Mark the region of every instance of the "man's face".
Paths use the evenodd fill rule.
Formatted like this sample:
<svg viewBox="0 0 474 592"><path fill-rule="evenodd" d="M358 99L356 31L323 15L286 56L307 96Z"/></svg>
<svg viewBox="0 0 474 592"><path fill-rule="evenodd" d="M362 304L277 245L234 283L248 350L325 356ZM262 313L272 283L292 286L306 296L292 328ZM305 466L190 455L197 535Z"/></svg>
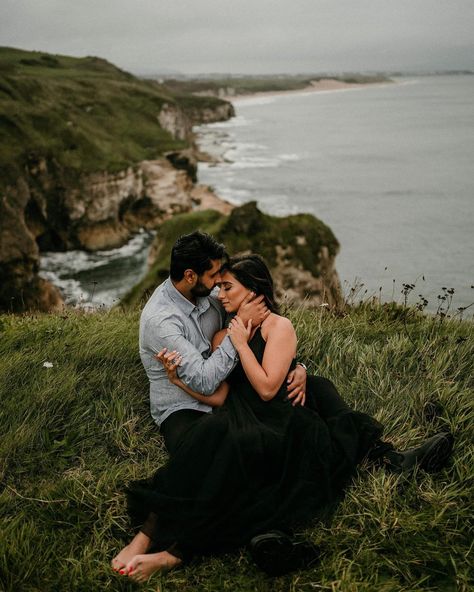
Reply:
<svg viewBox="0 0 474 592"><path fill-rule="evenodd" d="M190 290L194 297L203 297L208 296L214 288L221 280L220 270L222 265L222 260L211 260L212 265L210 269L206 271L201 275L197 277L196 285Z"/></svg>

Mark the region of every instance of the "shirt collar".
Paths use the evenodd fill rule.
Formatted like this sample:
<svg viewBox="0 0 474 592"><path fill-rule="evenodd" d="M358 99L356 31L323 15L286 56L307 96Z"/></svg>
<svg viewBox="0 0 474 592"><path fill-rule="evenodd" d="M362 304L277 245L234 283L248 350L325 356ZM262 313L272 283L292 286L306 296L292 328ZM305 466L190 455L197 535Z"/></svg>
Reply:
<svg viewBox="0 0 474 592"><path fill-rule="evenodd" d="M194 310L197 310L199 314L203 314L208 309L210 305L208 297L198 297L195 305L182 295L174 285L169 277L165 282L165 289L168 296L180 309L184 313L190 316Z"/></svg>

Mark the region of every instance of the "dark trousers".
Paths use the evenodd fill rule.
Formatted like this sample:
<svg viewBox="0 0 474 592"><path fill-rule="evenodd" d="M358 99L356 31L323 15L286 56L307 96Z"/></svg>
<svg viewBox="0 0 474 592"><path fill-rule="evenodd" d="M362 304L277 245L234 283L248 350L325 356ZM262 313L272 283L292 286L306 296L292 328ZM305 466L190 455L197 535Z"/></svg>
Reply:
<svg viewBox="0 0 474 592"><path fill-rule="evenodd" d="M186 437L187 430L197 421L208 413L192 409L183 409L173 413L163 421L160 427L160 431L164 439L165 445L167 450L172 457L176 451L182 439ZM154 541L157 532L159 532L159 526L156 513L151 512L142 526L140 531ZM192 554L182 545L175 544L167 549L168 552L182 560L191 560ZM152 545L152 552L157 550L155 541Z"/></svg>
<svg viewBox="0 0 474 592"><path fill-rule="evenodd" d="M208 413L192 409L183 409L173 413L164 420L159 428L164 440L166 448L171 456L174 454L181 440L185 435L188 429L198 420Z"/></svg>

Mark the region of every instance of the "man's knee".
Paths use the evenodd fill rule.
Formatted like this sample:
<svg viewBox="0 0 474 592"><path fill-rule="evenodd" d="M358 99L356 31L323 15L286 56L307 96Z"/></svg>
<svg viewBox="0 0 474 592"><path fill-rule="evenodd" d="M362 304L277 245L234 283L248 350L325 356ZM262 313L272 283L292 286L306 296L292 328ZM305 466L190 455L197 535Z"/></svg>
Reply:
<svg viewBox="0 0 474 592"><path fill-rule="evenodd" d="M309 408L318 412L324 417L330 417L349 408L340 395L332 381L324 377L318 376L307 376L306 404Z"/></svg>
<svg viewBox="0 0 474 592"><path fill-rule="evenodd" d="M337 392L336 388L332 381L324 377L319 376L307 375L307 392L309 388L313 393L324 391L332 390Z"/></svg>

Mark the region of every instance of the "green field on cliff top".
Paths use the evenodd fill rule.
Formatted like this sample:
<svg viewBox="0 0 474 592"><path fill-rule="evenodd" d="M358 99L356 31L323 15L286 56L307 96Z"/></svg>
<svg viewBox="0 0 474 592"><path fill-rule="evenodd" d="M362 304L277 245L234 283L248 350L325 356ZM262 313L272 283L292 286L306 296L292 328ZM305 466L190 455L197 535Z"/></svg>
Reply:
<svg viewBox="0 0 474 592"><path fill-rule="evenodd" d="M168 79L164 80L166 87L173 91L191 93L204 93L208 92L216 94L221 91L234 93L238 95L265 92L276 92L292 90L300 90L306 88L315 82L328 78L346 83L357 84L388 82L389 78L383 75L366 75L353 73L342 75L266 75L242 76L221 76L178 79Z"/></svg>
<svg viewBox="0 0 474 592"><path fill-rule="evenodd" d="M472 507L474 474L473 433L473 391L474 323L424 315L410 308L370 303L344 310L289 311L299 338L298 358L308 364L310 372L332 378L345 398L358 409L372 414L386 426L386 438L398 446L411 447L438 430L451 430L455 436L454 456L449 466L434 476L420 472L405 479L364 465L330 522L311 524L304 534L322 548L321 563L308 570L274 579L267 578L251 561L246 550L219 557L199 559L165 576L156 576L140 588L145 591L277 592L322 590L332 592L471 591ZM167 459L162 440L149 414L148 385L137 351L139 310L115 310L92 314L74 310L55 315L0 316L0 420L1 430L0 589L4 592L92 592L137 590L137 586L112 572L108 562L130 536L125 509L124 485L130 480L148 476ZM424 413L424 405L432 400L441 405L441 417L430 420Z"/></svg>
<svg viewBox="0 0 474 592"><path fill-rule="evenodd" d="M160 127L157 117L164 103L177 104L183 111L219 104L220 100L174 94L156 82L141 80L117 68L105 60L95 57L78 58L0 47L0 183L0 188L14 182L24 171L25 164L36 162L40 158L45 158L58 165L64 172L64 182L74 175L102 170L119 171L142 160L156 158L167 151L185 147L187 143L173 139L169 133Z"/></svg>

